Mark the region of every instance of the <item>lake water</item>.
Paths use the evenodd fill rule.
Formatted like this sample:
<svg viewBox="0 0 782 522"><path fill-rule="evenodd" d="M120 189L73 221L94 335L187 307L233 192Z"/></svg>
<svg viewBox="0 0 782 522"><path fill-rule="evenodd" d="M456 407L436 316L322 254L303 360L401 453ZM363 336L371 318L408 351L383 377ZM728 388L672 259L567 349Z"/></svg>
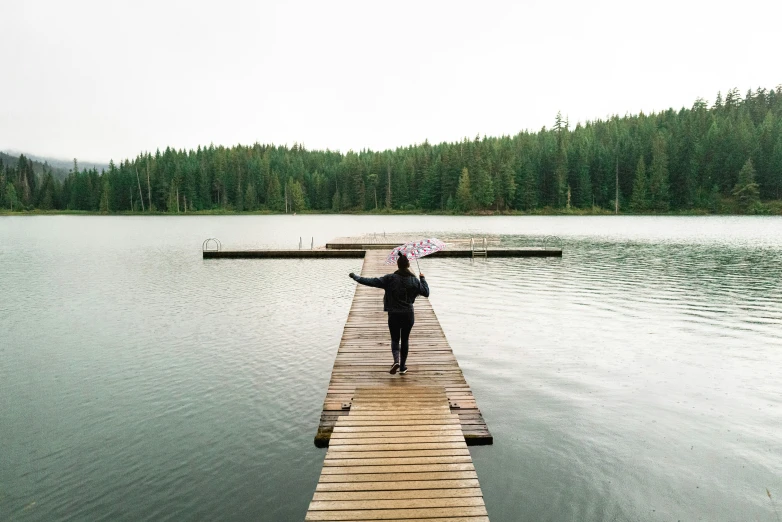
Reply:
<svg viewBox="0 0 782 522"><path fill-rule="evenodd" d="M504 246L540 245L543 235L557 234L565 247L562 259L423 259L421 266L431 284L433 305L495 439L495 445L471 449L492 521L779 521L782 514L782 217L613 217L249 216L136 217L42 216L0 218L0 520L46 521L59 520L303 520L326 454L312 442L354 286L347 273L360 270L362 260L201 260L201 241L217 236L225 247L298 247L298 242L322 244L333 237L378 233L498 235ZM411 340L411 359L415 357L415 328Z"/></svg>

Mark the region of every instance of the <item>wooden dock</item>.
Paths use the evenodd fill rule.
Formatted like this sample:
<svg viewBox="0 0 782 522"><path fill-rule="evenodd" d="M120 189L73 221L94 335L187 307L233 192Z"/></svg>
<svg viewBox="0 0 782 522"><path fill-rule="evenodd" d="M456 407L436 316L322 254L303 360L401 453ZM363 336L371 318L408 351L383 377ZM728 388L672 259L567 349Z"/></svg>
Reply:
<svg viewBox="0 0 782 522"><path fill-rule="evenodd" d="M383 310L383 289L357 285L332 371L314 445L328 448L319 480L305 519L335 521L382 520L442 522L488 522L489 518L468 445L493 443L492 436L428 299L419 296L415 304L415 325L410 336L410 351L407 362L409 373L390 375L388 371L393 361L387 315ZM340 238L327 244L326 248L289 250L223 250L219 241L212 239L203 242L203 258L364 258L361 276L377 277L393 271L395 267L384 264L388 252L406 240L386 238L380 243L373 238ZM562 257L562 249L542 247L512 248L488 247L499 240L481 241L481 248L476 248L472 240L454 239L454 244L468 244L469 248L449 248L431 255L438 257Z"/></svg>
<svg viewBox="0 0 782 522"><path fill-rule="evenodd" d="M399 235L386 238L380 241L373 237L337 238L327 243L324 248L301 248L301 242L298 249L257 249L223 250L220 242L215 239L205 240L202 252L203 259L232 258L356 258L364 257L366 251L377 250L389 252L398 246L415 239ZM496 246L502 242L498 239L492 239L473 244L471 240L464 238L454 238L445 243L449 246L444 250L429 255L433 257L444 258L501 257L523 258L528 257L562 257L562 248L548 247L517 247L509 248ZM209 245L217 248L208 249Z"/></svg>
<svg viewBox="0 0 782 522"><path fill-rule="evenodd" d="M228 258L358 258L363 257L367 251L380 250L387 253L400 244L387 245L383 244L339 243L328 243L327 248L288 250L203 250L203 259ZM529 247L523 248L487 248L485 257L562 257L562 248ZM475 257L471 249L457 248L455 249L448 249L431 254L430 257L437 258L468 258Z"/></svg>
<svg viewBox="0 0 782 522"><path fill-rule="evenodd" d="M493 439L428 299L419 296L415 304L415 325L411 334L407 374L388 374L392 359L386 314L383 310L383 290L357 285L334 364L314 442L319 447L328 447L321 476L306 516L306 521L335 521L382 520L442 522L489 522L478 478L467 445L493 444ZM395 267L383 264L389 251L403 242L363 242L366 238L343 238L330 243L323 249L222 251L218 241L217 250L203 250L203 258L363 258L362 276L377 277L393 271ZM562 248L492 248L483 242L482 257L562 257ZM479 252L470 248L451 248L435 253L433 257L475 257Z"/></svg>
<svg viewBox="0 0 782 522"><path fill-rule="evenodd" d="M203 250L203 259L230 258L290 259L335 258L363 258L365 254L365 249L344 249L340 250L318 249L300 249L296 250Z"/></svg>
<svg viewBox="0 0 782 522"><path fill-rule="evenodd" d="M489 522L476 472L464 438L459 417L451 412L445 388L441 386L418 386L411 384L405 375L383 386L355 387L352 393L352 407L348 415L340 416L335 424L323 469L305 520L310 521L405 520L442 520L470 522Z"/></svg>
<svg viewBox="0 0 782 522"><path fill-rule="evenodd" d="M406 375L390 375L388 371L393 360L390 349L390 337L387 324L387 315L383 310L383 290L358 284L337 354L314 443L321 448L327 446L338 418L350 411L356 387L389 386L402 395L406 386L440 386L444 389L450 410L459 417L463 435L467 444L491 444L493 440L474 398L428 299L419 296L415 304L415 325L410 336L410 351L407 363L409 371ZM384 264L387 252L368 250L364 259L361 275L368 277L376 277L393 271L395 267Z"/></svg>

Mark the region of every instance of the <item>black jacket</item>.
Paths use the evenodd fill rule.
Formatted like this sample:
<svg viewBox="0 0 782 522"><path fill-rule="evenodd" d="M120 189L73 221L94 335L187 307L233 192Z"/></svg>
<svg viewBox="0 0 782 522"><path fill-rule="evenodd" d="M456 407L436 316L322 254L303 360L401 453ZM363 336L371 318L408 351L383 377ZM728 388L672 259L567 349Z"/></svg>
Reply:
<svg viewBox="0 0 782 522"><path fill-rule="evenodd" d="M385 275L379 278L367 278L352 274L351 275L356 282L368 286L384 289L384 311L391 313L409 312L413 312L413 304L417 296L421 295L425 297L429 297L429 288L425 278L419 279L413 275L406 275L398 271L394 273Z"/></svg>

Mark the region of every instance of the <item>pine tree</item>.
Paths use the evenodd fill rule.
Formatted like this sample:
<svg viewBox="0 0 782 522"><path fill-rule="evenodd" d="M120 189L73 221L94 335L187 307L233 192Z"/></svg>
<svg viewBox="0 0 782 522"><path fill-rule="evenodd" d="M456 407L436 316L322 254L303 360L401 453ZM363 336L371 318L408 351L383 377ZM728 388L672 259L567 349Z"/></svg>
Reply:
<svg viewBox="0 0 782 522"><path fill-rule="evenodd" d="M767 188L770 196L776 199L782 199L782 125L780 125L780 132L770 160L770 170L775 173L770 176L771 180L771 186Z"/></svg>
<svg viewBox="0 0 782 522"><path fill-rule="evenodd" d="M32 168L32 161L28 162L23 154L19 158L16 171L20 181L18 182L19 190L19 202L22 206L26 206L31 203L32 195L32 188L30 182L29 172Z"/></svg>
<svg viewBox="0 0 782 522"><path fill-rule="evenodd" d="M12 183L8 182L6 185L5 196L5 201L11 211L13 211L17 205L18 199L16 189Z"/></svg>
<svg viewBox="0 0 782 522"><path fill-rule="evenodd" d="M666 152L665 143L661 136L654 140L652 162L650 168L648 190L650 207L654 210L660 212L665 212L669 210L670 202L669 187L668 157Z"/></svg>
<svg viewBox="0 0 782 522"><path fill-rule="evenodd" d="M276 171L272 171L270 176L266 199L268 208L273 211L280 211L284 210L284 201L280 181Z"/></svg>
<svg viewBox="0 0 782 522"><path fill-rule="evenodd" d="M755 181L756 173L751 159L747 159L738 176L738 180L733 189L732 194L736 199L737 205L742 213L753 212L760 202L758 185Z"/></svg>
<svg viewBox="0 0 782 522"><path fill-rule="evenodd" d="M563 154L558 158L554 174L556 205L560 207L564 206L565 195L568 187L567 182L568 173L567 168L567 160L565 154Z"/></svg>
<svg viewBox="0 0 782 522"><path fill-rule="evenodd" d="M560 112L558 112L553 130L556 136L556 147L557 151L554 166L554 180L555 202L556 206L561 207L565 205L565 194L570 190L567 182L568 176L568 163L567 152L569 128L567 120L563 120Z"/></svg>
<svg viewBox="0 0 782 522"><path fill-rule="evenodd" d="M722 109L723 105L723 104L721 92L720 90L717 94L713 108L717 110Z"/></svg>
<svg viewBox="0 0 782 522"><path fill-rule="evenodd" d="M108 213L110 210L109 200L110 196L110 187L108 177L104 175L103 185L100 202L100 212L104 213Z"/></svg>
<svg viewBox="0 0 782 522"><path fill-rule="evenodd" d="M198 169L199 176L198 179L198 203L195 208L202 209L210 208L212 206L211 187L212 185L209 176L208 165L205 151L201 151ZM147 174L149 171L148 165L149 161L147 158Z"/></svg>
<svg viewBox="0 0 782 522"><path fill-rule="evenodd" d="M257 209L257 195L255 187L255 183L251 179L248 183L244 197L244 201L245 209L249 211L253 211Z"/></svg>
<svg viewBox="0 0 782 522"><path fill-rule="evenodd" d="M371 198L372 207L376 210L378 209L377 188L378 181L378 177L376 173L372 173L367 176L367 180L369 184L369 188L372 199Z"/></svg>
<svg viewBox="0 0 782 522"><path fill-rule="evenodd" d="M539 192L537 174L528 160L522 163L518 195L518 206L524 210L532 210L537 208Z"/></svg>
<svg viewBox="0 0 782 522"><path fill-rule="evenodd" d="M386 209L390 210L392 207L392 201L391 178L391 173L390 160L387 166L387 174L386 195L386 199L385 203Z"/></svg>
<svg viewBox="0 0 782 522"><path fill-rule="evenodd" d="M306 209L306 205L303 190L301 184L297 181L289 181L289 193L291 208L291 210L296 211L301 211Z"/></svg>
<svg viewBox="0 0 782 522"><path fill-rule="evenodd" d="M339 212L341 208L342 202L341 194L340 193L339 189L337 189L332 199L332 210L335 212Z"/></svg>
<svg viewBox="0 0 782 522"><path fill-rule="evenodd" d="M645 162L643 156L641 156L637 165L633 187L630 206L634 212L643 212L647 210L649 206L649 198L647 188L648 183L647 178Z"/></svg>
<svg viewBox="0 0 782 522"><path fill-rule="evenodd" d="M45 174L39 196L37 207L44 210L53 210L56 206L56 196L55 192L56 188L56 183L50 171Z"/></svg>
<svg viewBox="0 0 782 522"><path fill-rule="evenodd" d="M7 182L7 178L6 171L4 167L2 157L0 157L0 208L7 208L5 189Z"/></svg>
<svg viewBox="0 0 782 522"><path fill-rule="evenodd" d="M470 179L468 170L465 166L462 170L457 189L457 202L458 206L461 211L470 211L473 207L473 200L470 185Z"/></svg>
<svg viewBox="0 0 782 522"><path fill-rule="evenodd" d="M172 178L170 185L168 193L167 204L167 212L172 213L177 211L178 199L178 186L176 185L176 181Z"/></svg>
<svg viewBox="0 0 782 522"><path fill-rule="evenodd" d="M477 190L477 197L476 197L478 205L483 208L489 208L495 200L495 193L492 179L487 169L481 168L479 171L479 176Z"/></svg>
<svg viewBox="0 0 782 522"><path fill-rule="evenodd" d="M578 167L578 179L577 206L583 208L587 208L591 206L592 202L592 186L589 167L589 164L584 164Z"/></svg>
<svg viewBox="0 0 782 522"><path fill-rule="evenodd" d="M235 207L236 211L241 212L245 210L244 198L245 192L242 185L242 181L241 177L237 180L236 192Z"/></svg>

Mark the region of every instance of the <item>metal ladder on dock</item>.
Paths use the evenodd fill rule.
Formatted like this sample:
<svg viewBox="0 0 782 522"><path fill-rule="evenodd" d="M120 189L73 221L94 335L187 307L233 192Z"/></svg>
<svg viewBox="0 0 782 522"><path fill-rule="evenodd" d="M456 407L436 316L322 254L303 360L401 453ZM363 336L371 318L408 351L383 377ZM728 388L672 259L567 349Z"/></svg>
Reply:
<svg viewBox="0 0 782 522"><path fill-rule="evenodd" d="M472 258L479 257L487 257L488 250L487 245L487 240L484 236L479 243L476 243L475 238L470 237L470 249L472 254Z"/></svg>

